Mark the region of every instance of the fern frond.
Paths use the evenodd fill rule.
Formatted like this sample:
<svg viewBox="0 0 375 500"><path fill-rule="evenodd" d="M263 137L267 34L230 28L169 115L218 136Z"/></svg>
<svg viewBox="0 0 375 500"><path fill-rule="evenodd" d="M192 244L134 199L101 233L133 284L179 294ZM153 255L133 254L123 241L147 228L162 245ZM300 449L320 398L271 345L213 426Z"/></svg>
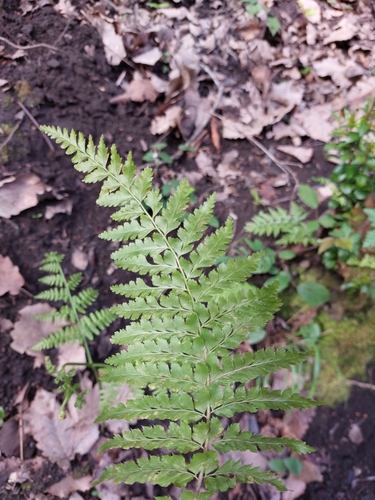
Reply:
<svg viewBox="0 0 375 500"><path fill-rule="evenodd" d="M295 203L291 201L291 207L289 213L284 209L280 207L275 208L270 208L268 213L261 211L253 217L252 221L245 225L245 230L253 234L262 236L262 235L278 237L281 232L290 231L291 227L294 227L303 221L307 217L307 213Z"/></svg>
<svg viewBox="0 0 375 500"><path fill-rule="evenodd" d="M72 295L71 300L73 307L80 313L85 314L87 308L93 304L99 295L98 291L91 288L86 288L78 293L77 295Z"/></svg>
<svg viewBox="0 0 375 500"><path fill-rule="evenodd" d="M112 254L115 266L141 275L127 284L117 284L111 289L128 299L123 303L112 307L107 318L85 314L94 299L92 292L81 292L69 301L81 316L78 322L85 337L91 338L115 316L133 321L113 336L111 342L126 345L119 354L109 357L103 380L115 385L126 384L150 391L151 395L130 399L114 408L104 407L99 420L116 419L169 420L169 425L145 425L140 429L127 431L107 442L102 449L116 447L155 450L164 448L184 454L192 453L188 459L176 454L157 456L113 466L103 473L99 481L113 479L117 482L149 482L163 486L173 484L182 487L196 480L196 490L181 493L181 500L207 500L217 491L225 491L239 482L269 482L281 490L285 489L281 481L273 475L240 462L228 461L219 467L218 452L211 450L244 449L280 450L281 446L289 446L292 450L309 451L308 447L288 439L265 438L240 431L235 425L224 431L217 417L232 417L236 412L276 409L308 408L316 403L291 392L245 387L248 381L301 362L306 355L293 351L271 349L242 355L232 353L248 336L249 332L264 326L281 305L277 296L278 282L260 289L248 286L246 280L257 271L262 255L228 261L216 266L217 260L225 255L233 235L233 223L229 218L217 231L206 232L215 206L215 195L211 196L199 207L189 214L191 189L186 181L182 181L166 204L159 190L152 187L153 172L148 167L138 175L130 153L124 163L113 145L109 151L101 137L97 148L90 137L88 141L80 134L50 127L42 127L46 133L57 140L72 158L75 167L85 175L84 182L104 181L97 204L117 208L112 217L119 225L103 233L101 237L107 240L120 242L122 246ZM314 232L310 223L302 224L308 215L297 204L291 203L289 212L279 208L259 213L246 229L261 235L294 235L305 239Z"/></svg>
<svg viewBox="0 0 375 500"><path fill-rule="evenodd" d="M67 303L69 300L69 293L67 289L61 288L51 288L47 290L42 291L34 297L39 300L45 300L53 302L64 301L62 302Z"/></svg>
<svg viewBox="0 0 375 500"><path fill-rule="evenodd" d="M68 280L67 283L69 290L72 292L79 286L82 280L82 273L79 272L79 273L72 274Z"/></svg>

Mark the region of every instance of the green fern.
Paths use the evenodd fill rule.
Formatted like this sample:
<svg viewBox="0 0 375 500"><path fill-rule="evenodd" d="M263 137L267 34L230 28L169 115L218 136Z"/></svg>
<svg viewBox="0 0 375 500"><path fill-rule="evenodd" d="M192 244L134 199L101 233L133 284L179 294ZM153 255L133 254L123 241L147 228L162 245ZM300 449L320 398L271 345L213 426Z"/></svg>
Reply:
<svg viewBox="0 0 375 500"><path fill-rule="evenodd" d="M274 209L270 208L268 213L261 211L253 217L252 221L245 225L245 230L255 235L264 236L262 235L277 237L281 234L284 236L275 243L284 245L302 243L307 245L311 243L312 237L310 223L303 223L308 214L296 203L292 202L291 203L289 212L280 207Z"/></svg>
<svg viewBox="0 0 375 500"><path fill-rule="evenodd" d="M113 313L108 309L87 313L87 309L94 303L98 296L98 292L92 288L88 288L76 294L72 294L80 284L82 280L82 273L75 273L67 280L61 266L64 256L55 252L46 254L40 270L48 272L50 274L39 279L39 281L51 287L39 293L35 298L41 300L46 300L52 302L62 301L64 304L60 308L38 316L38 319L49 322L55 322L60 321L67 322L70 324L60 328L36 344L33 348L35 350L41 350L55 348L60 346L69 342L79 342L84 345L86 340L91 340L114 321L115 317Z"/></svg>
<svg viewBox="0 0 375 500"><path fill-rule="evenodd" d="M82 135L52 127L42 127L43 131L53 138L71 155L76 169L85 174L84 182L104 181L97 204L119 208L112 218L120 224L101 235L105 240L121 242L123 246L112 255L116 266L148 277L115 286L113 290L127 298L125 302L112 308L114 315L133 321L113 336L112 342L127 345L118 355L109 358L104 380L109 383L125 383L149 390L150 394L103 410L100 420L113 419L167 420L166 425L144 425L141 429L127 431L104 444L102 449L111 447L159 449L159 455L115 465L105 470L99 481L113 480L118 483L148 482L165 486L172 484L187 489L181 495L181 500L208 499L217 491L226 491L239 483L270 483L285 491L282 481L269 472L231 460L219 465L219 451L231 449L263 449L279 451L283 445L301 453L313 451L310 447L296 441L254 436L235 427L223 428L218 417L233 417L237 412L277 409L308 408L316 403L289 390L283 392L249 386L249 382L260 374L267 375L284 367L299 363L307 356L294 352L270 349L252 354L231 354L252 331L265 324L280 306L275 284L261 289L249 289L245 282L258 268L261 255L229 261L214 268L216 260L224 256L233 236L233 225L230 220L222 227L210 234L206 232L215 205L215 195L210 196L201 206L188 215L190 189L186 181L181 182L165 206L159 190L152 187L152 170L146 167L138 176L130 153L124 165L114 145L109 153L102 138L96 148L90 136L87 143ZM291 217L276 210L280 231ZM306 215L294 207L293 220L300 222ZM269 234L279 231L275 225L269 228ZM168 448L172 454L163 454L162 448Z"/></svg>
<svg viewBox="0 0 375 500"><path fill-rule="evenodd" d="M92 288L88 288L77 293L73 293L82 282L82 273L75 273L67 279L61 266L64 256L54 251L46 254L40 269L49 273L38 281L51 287L35 296L36 299L53 302L62 301L63 303L59 308L37 316L39 320L50 322L67 322L66 326L61 327L43 339L34 346L33 350L40 350L56 348L70 342L78 343L84 346L88 362L83 364L93 369L95 377L99 381L96 364L94 364L89 350L88 341L91 340L114 321L115 316L109 309L87 312L88 308L94 303L98 296L98 292ZM60 411L60 418L65 418L65 409L72 395L76 393L77 397L75 405L80 408L85 401L84 397L85 391L81 392L79 384L73 382L76 372L75 367L66 372L66 367L69 363L65 364L59 371L51 362L47 357L46 368L55 378L55 382L58 386L58 392L64 392L64 398Z"/></svg>

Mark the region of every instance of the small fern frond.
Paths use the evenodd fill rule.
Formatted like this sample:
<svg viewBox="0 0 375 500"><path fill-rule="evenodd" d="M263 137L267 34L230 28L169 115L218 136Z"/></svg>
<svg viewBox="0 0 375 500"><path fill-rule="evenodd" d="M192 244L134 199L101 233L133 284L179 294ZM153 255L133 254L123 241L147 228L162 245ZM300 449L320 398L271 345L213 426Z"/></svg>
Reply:
<svg viewBox="0 0 375 500"><path fill-rule="evenodd" d="M278 237L280 233L288 231L302 222L307 217L307 213L295 203L291 201L291 205L289 213L284 209L280 207L275 208L270 208L268 213L261 211L253 217L252 221L245 225L245 230L253 234L262 236L262 235Z"/></svg>
<svg viewBox="0 0 375 500"><path fill-rule="evenodd" d="M57 302L61 301L65 303L69 301L70 296L68 290L63 288L51 288L47 290L42 291L34 297L39 300L44 300L52 302Z"/></svg>

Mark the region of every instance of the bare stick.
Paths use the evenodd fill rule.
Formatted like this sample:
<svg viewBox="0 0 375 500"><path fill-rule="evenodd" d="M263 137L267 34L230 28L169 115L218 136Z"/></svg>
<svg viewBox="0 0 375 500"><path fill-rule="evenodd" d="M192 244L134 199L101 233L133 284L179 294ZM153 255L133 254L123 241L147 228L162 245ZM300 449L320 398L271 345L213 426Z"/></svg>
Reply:
<svg viewBox="0 0 375 500"><path fill-rule="evenodd" d="M358 387L375 391L375 385L369 383L361 382L354 380L348 380L349 384L354 386L358 386Z"/></svg>
<svg viewBox="0 0 375 500"><path fill-rule="evenodd" d="M40 132L40 125L32 115L23 104L18 99L17 103L19 106L25 113L32 122L38 129ZM50 151L54 152L55 150L53 145L49 138L44 134L42 132L42 136L43 138L47 144L50 150Z"/></svg>
<svg viewBox="0 0 375 500"><path fill-rule="evenodd" d="M281 162L265 147L256 139L250 136L246 136L246 139L257 147L269 157L288 177L288 185L289 183L289 177L292 177L295 184L295 187L293 191L295 191L298 187L299 183L297 178L294 173L286 164Z"/></svg>
<svg viewBox="0 0 375 500"><path fill-rule="evenodd" d="M22 120L21 118L12 129L6 139L2 142L0 146L0 150L6 146L11 140L14 134L18 129L22 122Z"/></svg>
<svg viewBox="0 0 375 500"><path fill-rule="evenodd" d="M44 43L40 43L32 45L21 46L14 43L5 38L0 36L0 40L5 42L16 49L27 50L44 47L54 51L59 51L59 49L53 46Z"/></svg>

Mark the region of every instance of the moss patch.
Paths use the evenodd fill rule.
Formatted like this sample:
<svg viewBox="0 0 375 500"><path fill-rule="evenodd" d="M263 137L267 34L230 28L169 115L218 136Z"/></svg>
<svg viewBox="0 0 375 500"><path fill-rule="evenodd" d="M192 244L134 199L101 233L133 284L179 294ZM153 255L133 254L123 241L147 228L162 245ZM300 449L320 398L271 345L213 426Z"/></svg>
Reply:
<svg viewBox="0 0 375 500"><path fill-rule="evenodd" d="M318 396L328 404L334 404L345 400L349 394L350 386L346 380L356 377L365 379L366 366L375 359L375 311L371 311L359 319L345 317L338 321L325 312L320 313L317 318L322 327L322 331L327 333L319 342L322 358L322 365L318 385Z"/></svg>

